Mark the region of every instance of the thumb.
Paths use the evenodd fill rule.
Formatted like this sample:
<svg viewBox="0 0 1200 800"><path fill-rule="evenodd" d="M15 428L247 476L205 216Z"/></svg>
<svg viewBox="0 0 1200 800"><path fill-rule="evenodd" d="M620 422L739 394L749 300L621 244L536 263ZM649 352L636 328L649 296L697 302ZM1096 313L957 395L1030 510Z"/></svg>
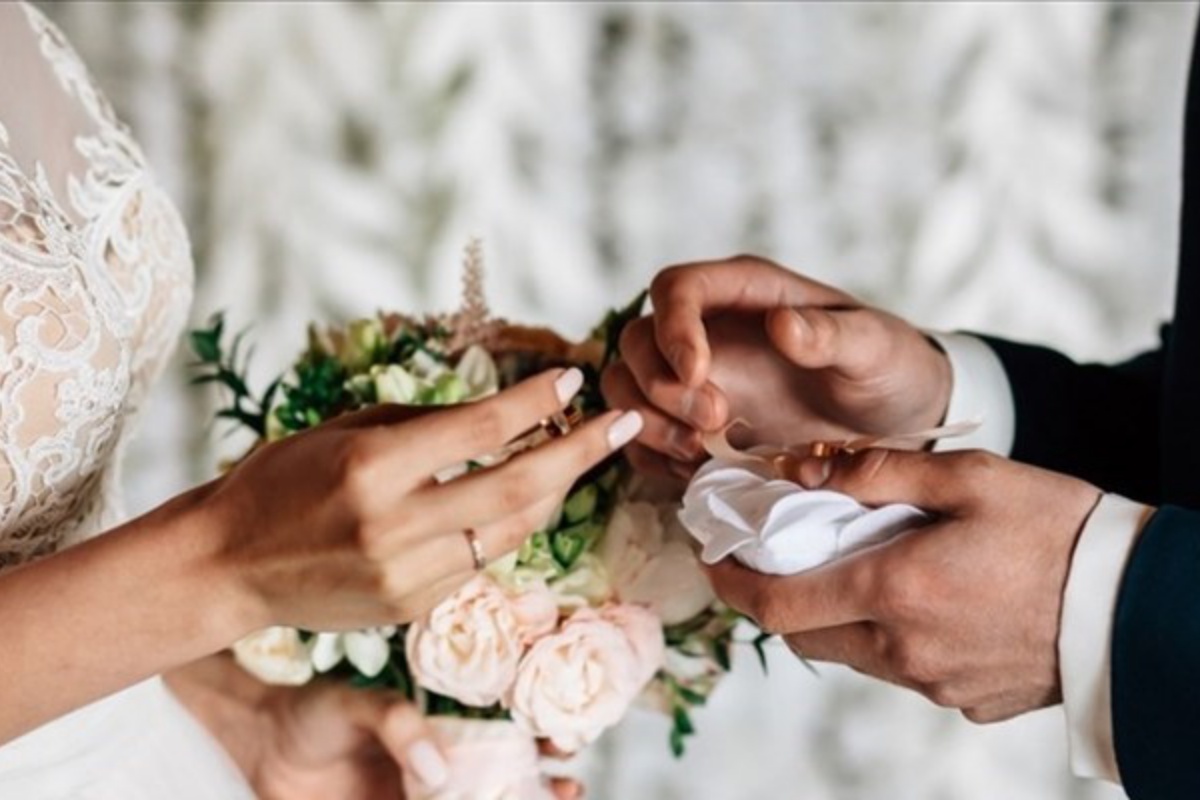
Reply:
<svg viewBox="0 0 1200 800"><path fill-rule="evenodd" d="M878 357L888 342L887 331L870 309L829 309L813 306L776 308L766 314L766 329L768 337L776 349L786 358L801 367L809 369L835 368L848 373L865 370L878 361Z"/></svg>
<svg viewBox="0 0 1200 800"><path fill-rule="evenodd" d="M927 511L945 514L960 510L978 495L978 463L989 456L976 451L960 451L942 454L882 449L869 449L853 454L843 454L828 458L808 458L798 464L794 476L805 488L835 491L849 495L864 505L875 507L898 503L908 503Z"/></svg>

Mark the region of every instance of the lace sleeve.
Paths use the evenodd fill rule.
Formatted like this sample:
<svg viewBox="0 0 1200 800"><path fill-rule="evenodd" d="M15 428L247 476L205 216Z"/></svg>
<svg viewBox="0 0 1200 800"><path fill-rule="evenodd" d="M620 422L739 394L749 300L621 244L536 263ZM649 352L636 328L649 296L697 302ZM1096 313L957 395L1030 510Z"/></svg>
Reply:
<svg viewBox="0 0 1200 800"><path fill-rule="evenodd" d="M142 155L59 32L31 6L0 3L0 75L21 75L21 80L0 80L0 569L53 551L73 538L95 532L102 512L114 512L114 502L105 492L130 416L173 348L190 300L191 264L187 238L176 211L147 170Z"/></svg>

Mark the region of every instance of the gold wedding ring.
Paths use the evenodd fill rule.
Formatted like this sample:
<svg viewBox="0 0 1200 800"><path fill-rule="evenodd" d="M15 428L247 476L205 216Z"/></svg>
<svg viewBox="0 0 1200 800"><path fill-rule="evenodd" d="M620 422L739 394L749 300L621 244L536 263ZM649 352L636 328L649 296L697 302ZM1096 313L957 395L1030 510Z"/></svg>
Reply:
<svg viewBox="0 0 1200 800"><path fill-rule="evenodd" d="M466 528L463 532L465 538L469 546L472 555L475 571L483 571L488 565L488 560L482 545L475 532L472 528Z"/></svg>

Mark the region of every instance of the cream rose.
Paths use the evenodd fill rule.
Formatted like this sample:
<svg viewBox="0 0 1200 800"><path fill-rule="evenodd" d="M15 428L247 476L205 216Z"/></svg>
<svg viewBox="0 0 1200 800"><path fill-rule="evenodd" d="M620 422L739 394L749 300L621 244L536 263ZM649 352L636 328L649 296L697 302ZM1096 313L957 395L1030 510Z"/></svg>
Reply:
<svg viewBox="0 0 1200 800"><path fill-rule="evenodd" d="M593 609L583 607L572 614L559 631L537 641L522 659L515 683L506 700L515 721L532 735L548 739L563 752L574 752L593 741L605 730L620 720L644 685L646 666L626 631L624 623Z"/></svg>
<svg viewBox="0 0 1200 800"><path fill-rule="evenodd" d="M527 646L553 631L557 625L559 614L557 598L549 589L544 581L536 581L517 589L508 591L512 611L517 623L522 644Z"/></svg>
<svg viewBox="0 0 1200 800"><path fill-rule="evenodd" d="M648 605L661 619L663 624L672 625L688 621L711 605L715 597L686 531L676 519L673 509L662 509L649 502L624 502L615 508L606 531L600 554L621 602Z"/></svg>
<svg viewBox="0 0 1200 800"><path fill-rule="evenodd" d="M296 629L282 626L273 626L245 637L233 645L234 660L244 669L265 683L279 685L302 685L311 680L314 672L309 652Z"/></svg>
<svg viewBox="0 0 1200 800"><path fill-rule="evenodd" d="M406 653L413 675L422 687L472 706L485 707L497 703L513 684L522 650L523 627L508 595L488 575L479 575L438 606L426 618L411 625L406 635Z"/></svg>

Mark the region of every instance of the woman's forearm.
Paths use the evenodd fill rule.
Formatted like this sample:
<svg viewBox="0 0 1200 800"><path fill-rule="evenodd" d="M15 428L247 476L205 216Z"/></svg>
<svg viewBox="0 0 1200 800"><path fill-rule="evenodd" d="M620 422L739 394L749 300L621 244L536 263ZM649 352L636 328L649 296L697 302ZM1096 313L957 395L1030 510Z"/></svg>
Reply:
<svg viewBox="0 0 1200 800"><path fill-rule="evenodd" d="M202 487L102 536L0 576L0 612L6 643L0 658L0 744L10 740L72 710L148 678L217 651L256 627L255 611L240 597L228 569L220 563L219 540L198 508L207 488Z"/></svg>

